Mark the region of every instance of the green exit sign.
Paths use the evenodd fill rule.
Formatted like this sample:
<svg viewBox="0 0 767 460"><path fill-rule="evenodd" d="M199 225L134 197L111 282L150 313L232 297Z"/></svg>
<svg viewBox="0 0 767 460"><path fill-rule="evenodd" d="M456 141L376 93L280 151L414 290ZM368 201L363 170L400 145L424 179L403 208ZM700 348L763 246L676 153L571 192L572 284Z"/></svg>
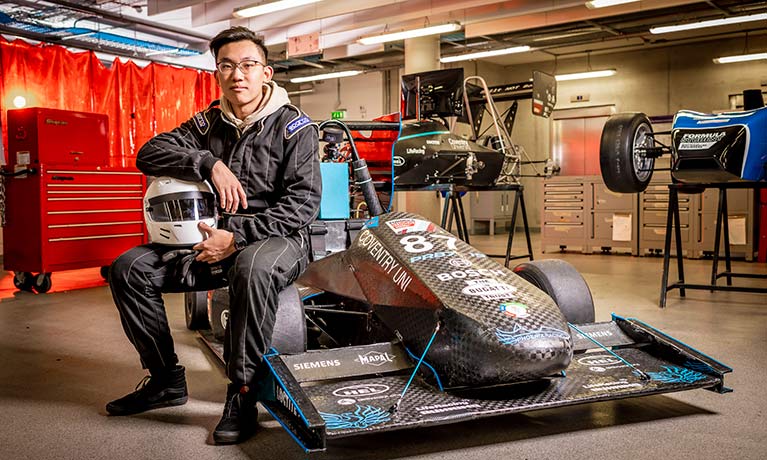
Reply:
<svg viewBox="0 0 767 460"><path fill-rule="evenodd" d="M331 118L334 119L344 119L346 116L346 110L344 109L342 110L332 111L331 114Z"/></svg>

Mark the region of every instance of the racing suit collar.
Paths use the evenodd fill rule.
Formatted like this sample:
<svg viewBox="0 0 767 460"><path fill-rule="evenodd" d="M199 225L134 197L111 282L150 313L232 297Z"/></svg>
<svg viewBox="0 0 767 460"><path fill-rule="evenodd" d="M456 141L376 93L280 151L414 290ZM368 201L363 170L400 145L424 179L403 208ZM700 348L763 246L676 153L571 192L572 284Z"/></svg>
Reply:
<svg viewBox="0 0 767 460"><path fill-rule="evenodd" d="M290 104L290 100L285 89L281 87L274 81L264 82L264 96L258 108L243 120L238 119L234 114L230 103L226 98L222 96L221 101L221 109L225 119L236 127L240 132L244 132L258 121L270 115L286 104Z"/></svg>

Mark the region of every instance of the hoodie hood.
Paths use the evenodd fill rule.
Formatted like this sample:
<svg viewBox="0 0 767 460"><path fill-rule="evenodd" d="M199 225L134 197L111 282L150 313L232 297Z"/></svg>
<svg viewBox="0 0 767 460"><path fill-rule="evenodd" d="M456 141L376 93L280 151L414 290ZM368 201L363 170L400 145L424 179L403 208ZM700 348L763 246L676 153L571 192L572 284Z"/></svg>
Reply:
<svg viewBox="0 0 767 460"><path fill-rule="evenodd" d="M284 105L291 104L286 90L273 81L264 82L263 89L264 95L259 107L251 114L247 116L244 120L240 120L235 116L230 103L225 97L221 97L221 110L226 119L238 128L241 133L245 131L256 122L270 115L275 112Z"/></svg>

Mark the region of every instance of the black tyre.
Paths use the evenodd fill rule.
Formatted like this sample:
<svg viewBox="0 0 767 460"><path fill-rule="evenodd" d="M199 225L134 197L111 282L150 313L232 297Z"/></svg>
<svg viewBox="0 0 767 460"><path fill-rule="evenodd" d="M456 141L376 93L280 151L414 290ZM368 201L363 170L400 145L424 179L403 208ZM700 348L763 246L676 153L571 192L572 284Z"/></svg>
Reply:
<svg viewBox="0 0 767 460"><path fill-rule="evenodd" d="M303 305L297 289L294 285L290 285L280 292L278 300L279 304L273 331L271 346L283 354L292 354L306 351L307 331ZM210 324L214 337L218 340L224 340L225 331L229 321L229 296L228 289L224 288L213 291L210 309Z"/></svg>
<svg viewBox="0 0 767 460"><path fill-rule="evenodd" d="M229 297L228 288L221 288L211 292L210 306L208 311L210 326L212 332L216 340L223 341L229 318Z"/></svg>
<svg viewBox="0 0 767 460"><path fill-rule="evenodd" d="M39 293L45 293L49 291L52 286L51 273L40 273L33 278L32 286L35 291Z"/></svg>
<svg viewBox="0 0 767 460"><path fill-rule="evenodd" d="M188 329L193 330L209 329L210 325L208 319L208 295L207 291L198 291L196 292L186 292L184 295L186 325Z"/></svg>
<svg viewBox="0 0 767 460"><path fill-rule="evenodd" d="M107 265L105 266L101 266L100 269L100 276L107 282L109 282L109 273L110 267L111 266Z"/></svg>
<svg viewBox="0 0 767 460"><path fill-rule="evenodd" d="M16 288L23 291L27 291L31 292L33 283L34 277L31 273L27 272L14 272L13 283Z"/></svg>
<svg viewBox="0 0 767 460"><path fill-rule="evenodd" d="M600 167L603 180L610 190L621 193L637 193L645 190L650 181L654 164L654 158L647 158L640 150L654 146L654 141L651 123L644 113L621 113L610 117L603 128L600 145Z"/></svg>
<svg viewBox="0 0 767 460"><path fill-rule="evenodd" d="M548 259L523 263L512 269L515 273L550 296L561 310L568 322L575 324L594 323L595 315L593 300L589 289L584 279L574 267L565 261L554 259Z"/></svg>

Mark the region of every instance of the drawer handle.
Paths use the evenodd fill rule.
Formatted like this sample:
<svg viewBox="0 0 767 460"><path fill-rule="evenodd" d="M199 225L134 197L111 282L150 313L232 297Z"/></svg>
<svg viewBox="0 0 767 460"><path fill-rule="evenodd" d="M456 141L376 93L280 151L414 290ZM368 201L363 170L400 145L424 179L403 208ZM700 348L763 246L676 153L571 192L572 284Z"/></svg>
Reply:
<svg viewBox="0 0 767 460"><path fill-rule="evenodd" d="M73 181L75 177L71 176L61 176L55 175L51 177L52 180L63 181Z"/></svg>

